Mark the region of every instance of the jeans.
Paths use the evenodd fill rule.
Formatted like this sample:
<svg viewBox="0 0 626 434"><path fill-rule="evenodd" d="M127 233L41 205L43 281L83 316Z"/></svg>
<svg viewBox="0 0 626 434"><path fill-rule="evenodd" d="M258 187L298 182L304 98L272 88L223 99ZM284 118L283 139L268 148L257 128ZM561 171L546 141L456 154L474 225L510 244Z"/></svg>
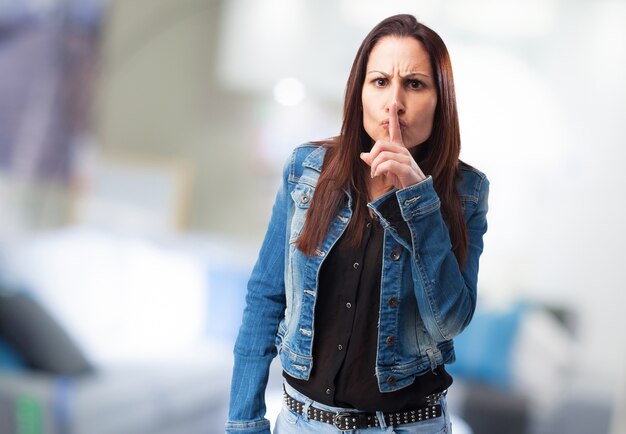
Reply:
<svg viewBox="0 0 626 434"><path fill-rule="evenodd" d="M438 434L451 433L451 428L445 395L442 396L440 402L442 409L442 416L437 418L423 421L395 426L386 426L382 412L377 412L380 427L343 431L330 424L309 419L292 411L284 403L275 423L274 434L305 434L309 433L338 434L376 434L385 433L408 434ZM356 410L328 406L312 400L295 390L289 384L283 383L288 394L299 401L322 410L334 412L353 412ZM305 404L305 414L307 408Z"/></svg>

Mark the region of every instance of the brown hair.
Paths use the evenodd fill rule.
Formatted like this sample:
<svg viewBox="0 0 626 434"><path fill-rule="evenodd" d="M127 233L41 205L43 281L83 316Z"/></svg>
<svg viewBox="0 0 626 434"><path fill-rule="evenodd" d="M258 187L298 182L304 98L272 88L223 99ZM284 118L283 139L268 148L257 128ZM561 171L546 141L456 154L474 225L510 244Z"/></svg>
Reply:
<svg viewBox="0 0 626 434"><path fill-rule="evenodd" d="M435 189L441 201L441 211L451 237L453 250L459 264L463 265L466 259L468 239L461 203L455 181L460 175L459 169L460 137L452 70L447 48L438 34L409 15L404 14L388 17L370 31L359 48L348 79L344 104L342 128L339 137L320 143L328 147L322 172L318 181L303 229L296 246L305 254L312 255L326 236L332 220L344 200L344 188L349 187L354 201L353 217L345 233L356 246L360 243L365 229L368 197L366 175L359 154L371 150L372 143L363 126L362 92L369 55L378 41L386 36L413 37L422 43L429 55L433 72L436 78L437 102L431 135L426 141L410 151L424 173L432 175Z"/></svg>

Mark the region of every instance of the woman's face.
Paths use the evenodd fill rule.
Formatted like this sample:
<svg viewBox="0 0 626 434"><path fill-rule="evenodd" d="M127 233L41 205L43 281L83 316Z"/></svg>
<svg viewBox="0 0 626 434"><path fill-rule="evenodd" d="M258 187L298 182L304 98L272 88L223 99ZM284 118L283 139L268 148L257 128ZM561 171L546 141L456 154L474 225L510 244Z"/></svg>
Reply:
<svg viewBox="0 0 626 434"><path fill-rule="evenodd" d="M389 140L389 129L390 107L394 101L396 105L404 145L408 148L421 144L430 136L437 102L437 91L428 53L420 42L412 37L401 37L387 36L378 41L371 51L367 64L365 80L362 93L363 117L364 128L373 141Z"/></svg>

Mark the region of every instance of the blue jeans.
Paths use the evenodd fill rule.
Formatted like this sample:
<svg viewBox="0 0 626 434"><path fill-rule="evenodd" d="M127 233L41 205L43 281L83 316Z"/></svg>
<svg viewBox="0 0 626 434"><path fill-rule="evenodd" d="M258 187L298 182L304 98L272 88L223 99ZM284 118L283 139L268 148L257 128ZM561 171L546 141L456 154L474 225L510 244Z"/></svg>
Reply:
<svg viewBox="0 0 626 434"><path fill-rule="evenodd" d="M309 433L346 434L378 434L385 433L408 434L438 434L451 433L451 428L445 396L442 396L440 402L442 409L442 416L438 418L396 426L386 426L384 419L381 412L377 413L380 427L343 431L330 424L309 419L292 411L284 403L275 423L274 434L305 434ZM284 385L288 394L299 401L316 408L332 412L352 412L356 410L329 406L314 401L294 389L285 381Z"/></svg>

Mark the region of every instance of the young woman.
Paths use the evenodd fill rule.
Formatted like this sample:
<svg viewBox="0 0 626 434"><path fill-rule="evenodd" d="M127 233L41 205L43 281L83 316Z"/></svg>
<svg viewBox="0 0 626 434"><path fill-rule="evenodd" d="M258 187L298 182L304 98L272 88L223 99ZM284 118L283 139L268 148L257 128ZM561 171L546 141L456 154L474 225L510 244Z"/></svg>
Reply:
<svg viewBox="0 0 626 434"><path fill-rule="evenodd" d="M408 14L386 18L369 33L359 48L348 80L341 135L327 142L298 146L286 164L267 233L249 283L243 321L235 347L235 358L227 433L269 433L270 422L265 419L264 395L271 360L278 354L284 371L284 405L276 423L275 433L360 432L437 433L450 431L444 391L453 383L443 364L454 362L453 338L467 326L475 310L478 266L486 230L488 182L484 174L459 160L460 140L452 72L447 50L440 36Z"/></svg>

